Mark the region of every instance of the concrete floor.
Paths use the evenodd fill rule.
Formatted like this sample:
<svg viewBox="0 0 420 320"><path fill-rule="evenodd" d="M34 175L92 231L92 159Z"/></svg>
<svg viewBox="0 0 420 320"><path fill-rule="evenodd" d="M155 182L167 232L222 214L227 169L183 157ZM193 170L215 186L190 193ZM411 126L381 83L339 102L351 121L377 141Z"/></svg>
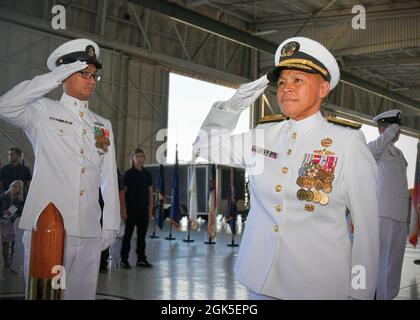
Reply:
<svg viewBox="0 0 420 320"><path fill-rule="evenodd" d="M169 233L169 225L167 221L163 231L157 231L158 239L147 238L147 246L146 251L149 261L155 266L151 269L135 267L136 255L134 251L135 247L135 239L133 239L132 248L130 255L131 270L126 270L110 267L108 273L99 273L97 299L184 300L236 300L249 299L249 293L244 287L234 280L233 268L238 251L238 247L228 247L227 244L232 242L229 228L218 220L216 245L207 245L203 243L207 238L206 223L200 224L198 230L191 233L191 238L196 241L190 243L182 242L186 235L184 231L172 233L176 240L164 240ZM420 250L407 246L404 261L400 292L396 299L403 300L409 300L420 299L420 265L413 265L413 259L420 259ZM0 283L0 299L23 299L24 283L23 278L5 268L4 278ZM242 226L240 223L236 241L240 242ZM185 220L180 229L186 230ZM153 229L150 225L148 236L152 233Z"/></svg>

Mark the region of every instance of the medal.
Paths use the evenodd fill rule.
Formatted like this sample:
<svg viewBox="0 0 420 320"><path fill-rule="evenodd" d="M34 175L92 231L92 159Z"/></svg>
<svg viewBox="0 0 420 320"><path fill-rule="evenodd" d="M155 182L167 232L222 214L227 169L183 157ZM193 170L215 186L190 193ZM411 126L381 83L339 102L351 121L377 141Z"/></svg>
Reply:
<svg viewBox="0 0 420 320"><path fill-rule="evenodd" d="M315 180L314 186L316 190L321 190L323 188L324 184L322 180Z"/></svg>
<svg viewBox="0 0 420 320"><path fill-rule="evenodd" d="M301 176L298 177L296 182L298 186L303 187L304 185L304 178Z"/></svg>
<svg viewBox="0 0 420 320"><path fill-rule="evenodd" d="M314 186L315 179L313 178L307 178L307 182L306 186L309 190L310 189Z"/></svg>
<svg viewBox="0 0 420 320"><path fill-rule="evenodd" d="M323 193L322 194L321 199L319 203L322 205L324 205L324 206L328 204L329 202L329 198L327 194Z"/></svg>
<svg viewBox="0 0 420 320"><path fill-rule="evenodd" d="M303 160L302 164L298 172L299 176L296 181L296 183L300 188L297 192L297 198L301 201L306 201L320 204L324 206L328 205L329 201L329 195L333 188L332 184L335 177L334 172L337 161L337 157L334 157L334 152L330 152L325 149L319 152L315 151L311 154L305 154ZM326 148L332 144L332 139L328 138L324 138L321 143ZM305 210L313 212L314 205L305 205Z"/></svg>
<svg viewBox="0 0 420 320"><path fill-rule="evenodd" d="M315 203L319 203L321 199L322 195L321 197L321 192L319 190L315 190L313 193L314 195L312 201Z"/></svg>
<svg viewBox="0 0 420 320"><path fill-rule="evenodd" d="M330 193L332 190L332 184L330 183L325 183L323 189L324 192L326 193Z"/></svg>
<svg viewBox="0 0 420 320"><path fill-rule="evenodd" d="M313 200L314 196L314 193L312 191L308 190L307 192L306 190L306 198L305 200L309 202Z"/></svg>
<svg viewBox="0 0 420 320"><path fill-rule="evenodd" d="M95 145L98 149L102 149L106 154L108 150L109 145L110 147L110 143L109 136L110 136L109 131L104 128L94 127L95 133Z"/></svg>
<svg viewBox="0 0 420 320"><path fill-rule="evenodd" d="M304 189L300 189L297 191L297 195L298 199L302 201L306 199L306 191Z"/></svg>

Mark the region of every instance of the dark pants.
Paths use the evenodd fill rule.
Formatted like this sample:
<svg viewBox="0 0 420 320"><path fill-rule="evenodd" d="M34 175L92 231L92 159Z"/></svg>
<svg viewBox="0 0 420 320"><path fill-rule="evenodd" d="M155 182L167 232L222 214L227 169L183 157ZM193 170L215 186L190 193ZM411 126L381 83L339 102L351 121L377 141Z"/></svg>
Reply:
<svg viewBox="0 0 420 320"><path fill-rule="evenodd" d="M106 270L108 265L109 252L109 248L108 248L101 252L100 271L101 270Z"/></svg>
<svg viewBox="0 0 420 320"><path fill-rule="evenodd" d="M146 209L146 212L131 212L127 212L128 216L127 220L125 224L125 230L122 245L121 252L121 256L122 262L127 262L129 257L131 238L135 226L137 229L137 251L136 249L137 257L137 261L146 261L147 258L145 254L145 250L146 244L145 240L148 227L149 217Z"/></svg>

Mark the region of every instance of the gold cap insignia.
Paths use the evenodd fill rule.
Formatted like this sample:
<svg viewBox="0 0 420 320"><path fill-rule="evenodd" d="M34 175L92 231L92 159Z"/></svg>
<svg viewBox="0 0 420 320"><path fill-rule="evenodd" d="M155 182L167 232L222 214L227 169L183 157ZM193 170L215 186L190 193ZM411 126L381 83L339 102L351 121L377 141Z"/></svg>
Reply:
<svg viewBox="0 0 420 320"><path fill-rule="evenodd" d="M288 57L292 56L295 52L299 50L300 46L298 42L293 41L284 45L281 51L281 57Z"/></svg>
<svg viewBox="0 0 420 320"><path fill-rule="evenodd" d="M93 46L92 45L88 45L86 48L86 51L89 57L95 57L95 50Z"/></svg>

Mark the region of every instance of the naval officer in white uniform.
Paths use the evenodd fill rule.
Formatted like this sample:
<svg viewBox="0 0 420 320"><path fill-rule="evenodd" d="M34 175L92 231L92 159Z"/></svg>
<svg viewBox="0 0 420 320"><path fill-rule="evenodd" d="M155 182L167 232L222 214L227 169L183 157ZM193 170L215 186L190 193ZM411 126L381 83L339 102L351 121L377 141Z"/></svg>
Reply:
<svg viewBox="0 0 420 320"><path fill-rule="evenodd" d="M50 72L20 83L0 98L0 118L9 123L23 130L33 146L35 156L34 173L20 223L20 228L26 230L24 237L25 253L25 274L27 280L30 248L30 235L37 217L50 202L54 203L63 217L66 232L64 262L66 274L66 288L63 299L95 299L101 250L109 246L115 238L120 222L116 161L115 157L114 138L110 121L99 116L89 109L89 99L93 93L99 76L98 72L102 66L98 60L99 48L95 42L85 39L77 39L65 43L56 49L49 57L47 63ZM43 96L62 84L64 92L60 100L56 101ZM98 190L100 186L105 203L103 214L103 229L100 224L101 212L98 200Z"/></svg>
<svg viewBox="0 0 420 320"><path fill-rule="evenodd" d="M400 287L401 274L404 255L408 232L407 224L408 216L408 193L407 170L407 162L402 152L393 144L399 139L402 114L400 110L390 110L376 116L373 120L377 123L380 136L375 140L368 143L368 146L378 164L378 174L377 187L379 207L380 245L380 257L379 274L376 298L379 300L386 300L395 298L398 294Z"/></svg>
<svg viewBox="0 0 420 320"><path fill-rule="evenodd" d="M274 70L255 81L241 86L230 100L215 103L204 122L194 145L195 152L210 161L244 168L248 171L251 200L251 207L235 268L236 279L251 291L252 298L303 299L373 299L377 282L379 254L378 210L376 194L377 165L366 145L363 133L328 123L320 112L321 102L339 82L339 68L332 54L319 43L305 37L296 37L284 41L276 52ZM270 80L277 85L277 98L282 111L291 120L259 126L246 134L231 136L242 110L250 106L263 92ZM351 211L355 227L353 245L348 235L346 209Z"/></svg>

